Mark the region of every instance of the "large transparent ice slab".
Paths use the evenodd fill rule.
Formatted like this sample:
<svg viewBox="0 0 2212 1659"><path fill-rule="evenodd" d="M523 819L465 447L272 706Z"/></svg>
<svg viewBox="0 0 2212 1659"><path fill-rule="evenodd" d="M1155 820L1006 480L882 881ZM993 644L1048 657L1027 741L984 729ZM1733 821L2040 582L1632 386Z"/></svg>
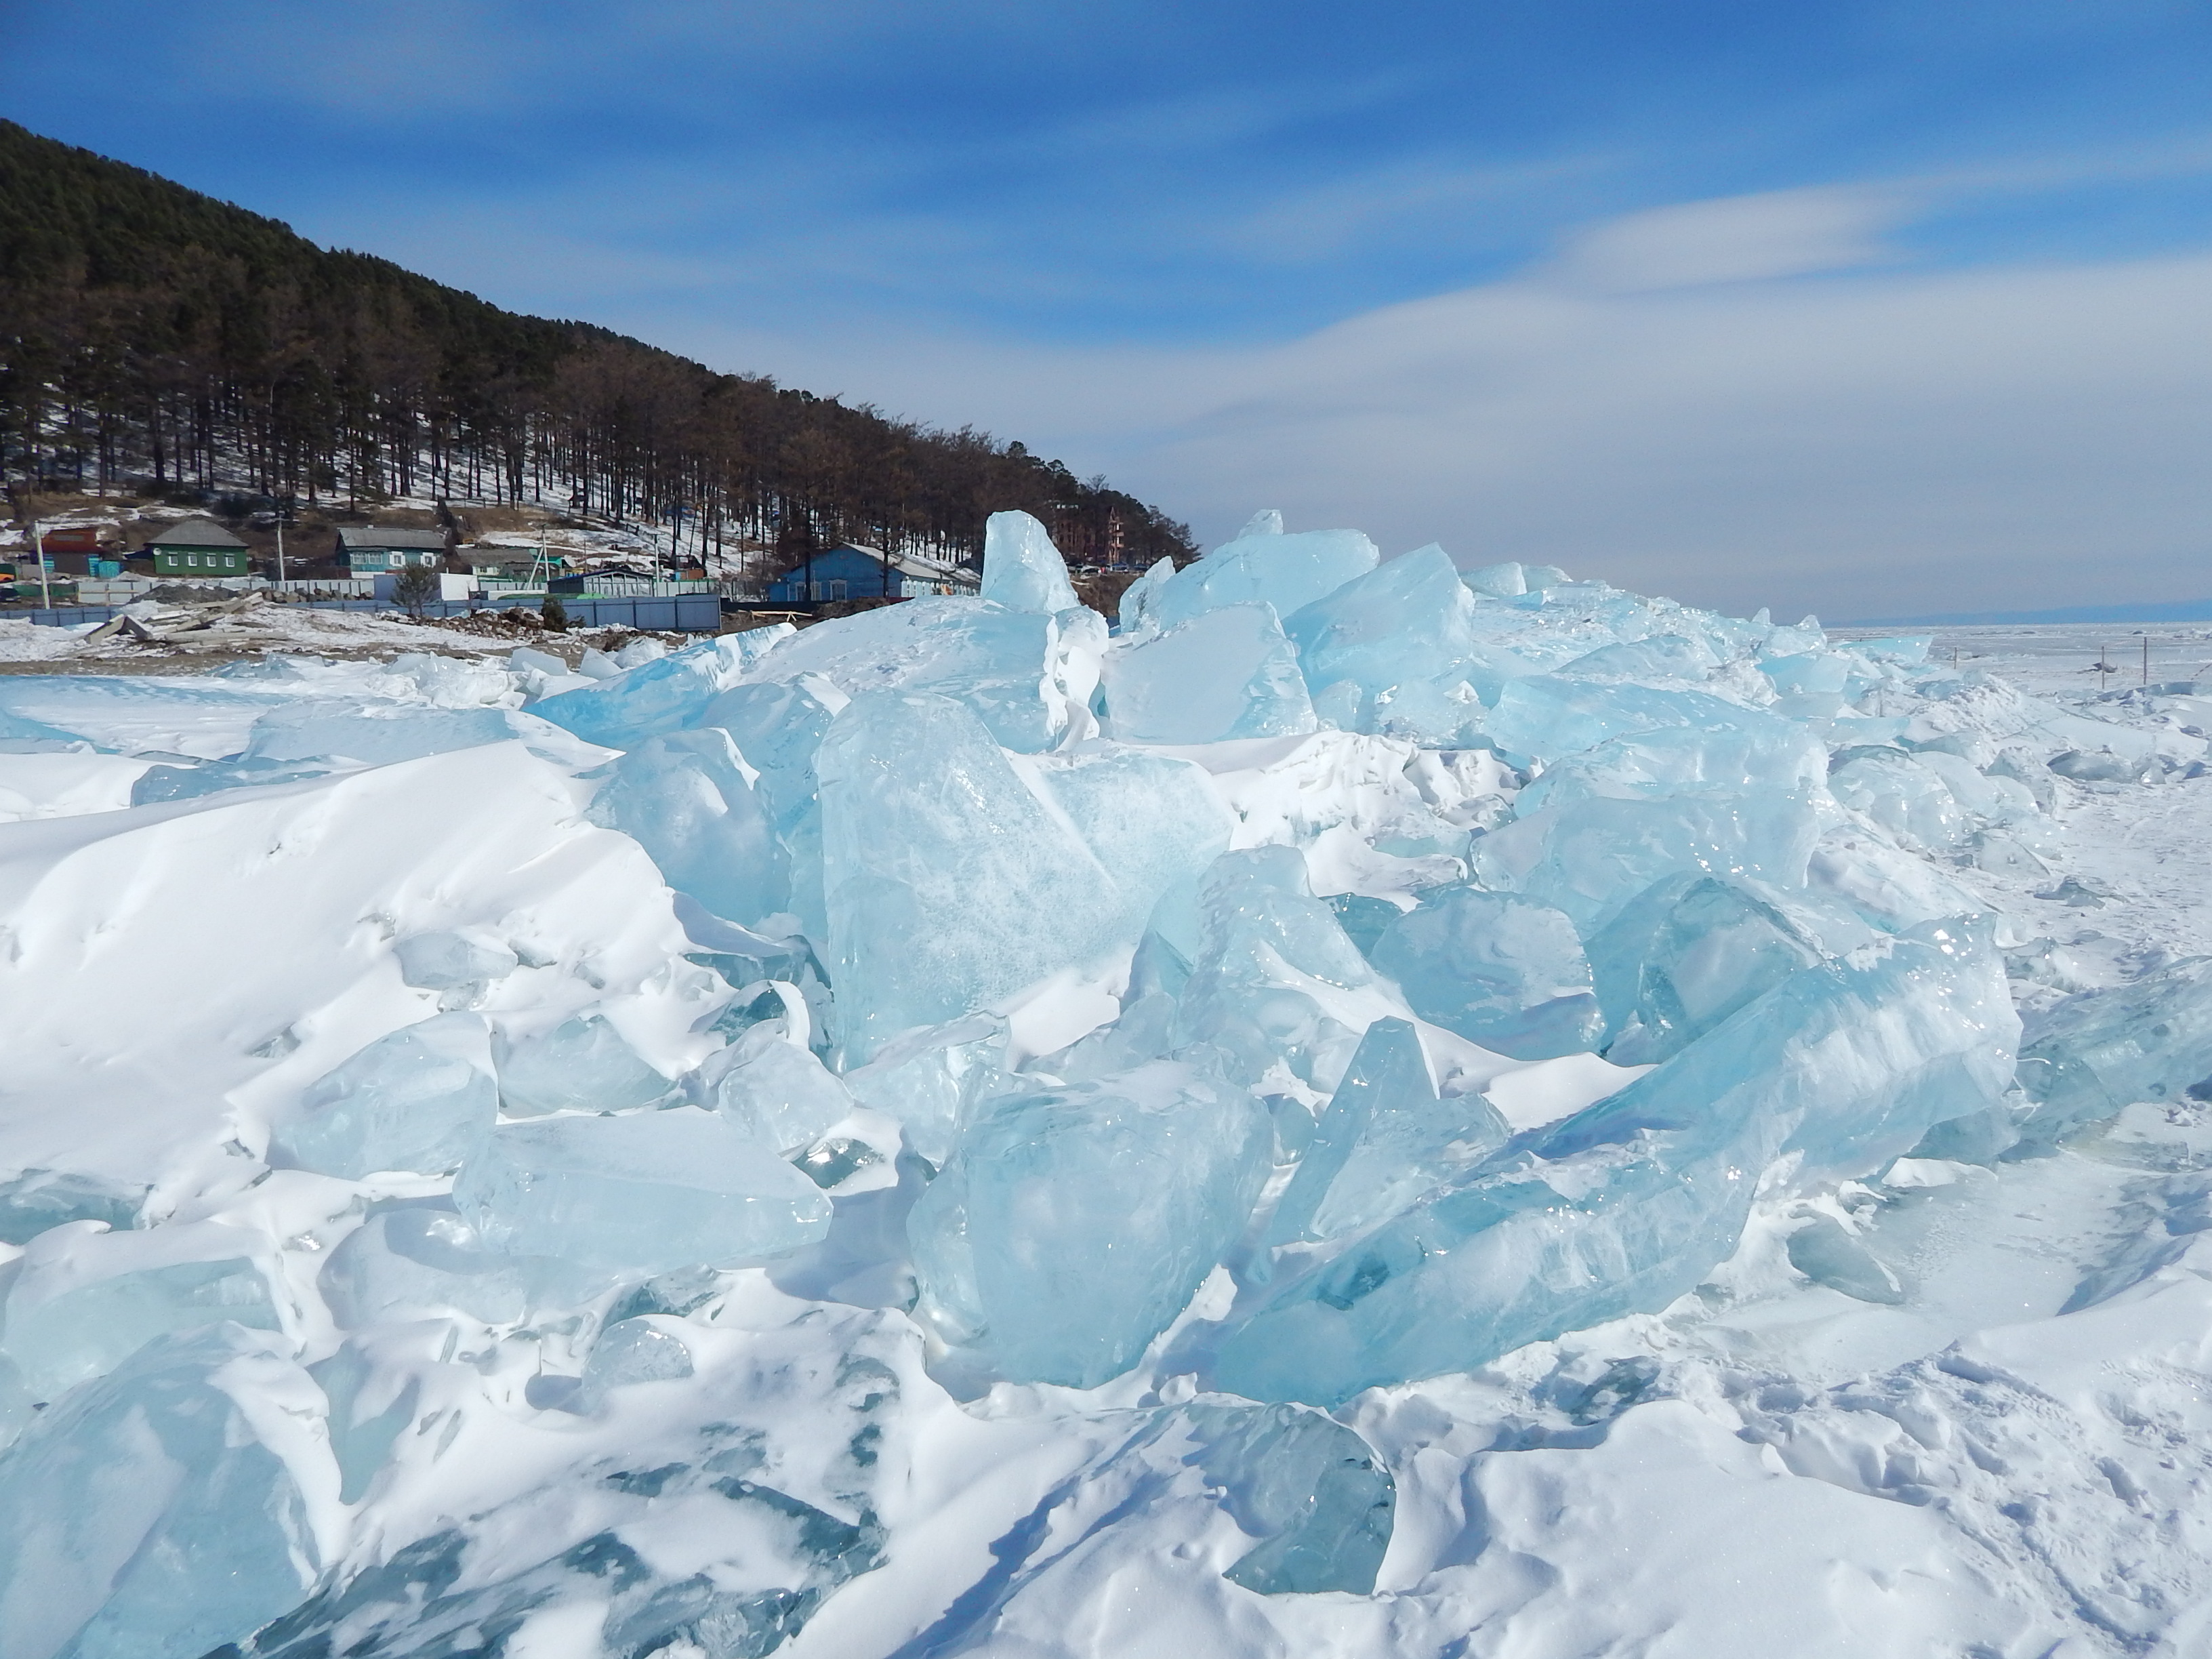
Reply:
<svg viewBox="0 0 2212 1659"><path fill-rule="evenodd" d="M1589 942L1589 955L1596 995L1605 1012L1607 1057L1621 1066L1662 1061L1797 970L1819 960L1818 944L1778 908L1735 884L1686 872L1667 878L1639 896Z"/></svg>
<svg viewBox="0 0 2212 1659"><path fill-rule="evenodd" d="M1014 610L1051 615L1076 607L1079 602L1068 578L1065 563L1044 525L1026 512L1011 511L993 513L988 519L980 597Z"/></svg>
<svg viewBox="0 0 2212 1659"><path fill-rule="evenodd" d="M1320 1121L1269 1224L1270 1243L1333 1239L1376 1227L1444 1182L1481 1161L1507 1140L1510 1128L1495 1109L1476 1094L1439 1098L1414 1026L1405 1020L1387 1017L1370 1024Z"/></svg>
<svg viewBox="0 0 2212 1659"><path fill-rule="evenodd" d="M1251 1397L1335 1404L1364 1388L1471 1367L1522 1345L1636 1311L1656 1310L1689 1290L1734 1249L1761 1174L1778 1158L1796 1153L1805 1176L1861 1174L1911 1148L1932 1124L1988 1109L2010 1084L2019 1024L1985 927L1951 923L1796 974L1630 1087L1519 1144L1307 1277L1285 1285L1220 1346L1218 1385Z"/></svg>
<svg viewBox="0 0 2212 1659"><path fill-rule="evenodd" d="M1379 729L1376 701L1401 688L1426 685L1440 692L1462 678L1475 649L1472 626L1474 602L1443 549L1431 546L1389 561L1284 617L1283 629L1297 647L1300 669L1316 698L1330 687L1347 681L1361 693L1360 730ZM1452 726L1434 733L1413 732L1438 742L1449 738Z"/></svg>
<svg viewBox="0 0 2212 1659"><path fill-rule="evenodd" d="M747 926L788 910L791 898L790 854L776 834L767 806L756 793L729 732L711 727L648 738L611 764L591 811L592 821L629 835L644 847L672 888L690 896L712 914Z"/></svg>
<svg viewBox="0 0 2212 1659"><path fill-rule="evenodd" d="M0 1337L34 1401L54 1401L79 1383L106 1373L155 1337L224 1322L275 1330L282 1323L267 1273L256 1257L260 1241L241 1231L211 1223L125 1233L102 1233L93 1223L76 1223L44 1232L28 1247L0 1307Z"/></svg>
<svg viewBox="0 0 2212 1659"><path fill-rule="evenodd" d="M1200 927L1189 976L1180 997L1173 1033L1177 1044L1205 1043L1221 1050L1238 1078L1258 1085L1278 1066L1308 1086L1333 1090L1366 1026L1377 1014L1401 1011L1379 988L1375 972L1345 933L1332 906L1313 895L1304 860L1294 848L1268 847L1224 853L1206 872L1199 887Z"/></svg>
<svg viewBox="0 0 2212 1659"><path fill-rule="evenodd" d="M492 1324L521 1319L527 1305L528 1271L514 1258L486 1249L473 1227L454 1212L435 1208L406 1207L374 1215L333 1250L318 1279L326 1302L339 1324L350 1329L433 1316L456 1310Z"/></svg>
<svg viewBox="0 0 2212 1659"><path fill-rule="evenodd" d="M848 696L890 690L938 694L963 704L1008 749L1031 753L1052 747L1085 720L1105 633L1103 619L1079 610L1051 617L969 598L919 599L817 623L778 647L750 676L756 681L792 682L816 674Z"/></svg>
<svg viewBox="0 0 2212 1659"><path fill-rule="evenodd" d="M1185 1429L1198 1445L1187 1460L1201 1471L1241 1528L1258 1541L1224 1575L1230 1581L1263 1595L1334 1593L1371 1595L1395 1520L1395 1486L1389 1470L1355 1432L1321 1413L1279 1405L1256 1407L1200 1401L1176 1408L1169 1434Z"/></svg>
<svg viewBox="0 0 2212 1659"><path fill-rule="evenodd" d="M1272 1139L1265 1113L1242 1087L1188 1065L1162 1060L1094 1083L1007 1093L979 1102L950 1163L917 1201L908 1226L927 1316L951 1340L976 1348L1007 1378L1092 1387L1125 1371L1181 1310L1243 1227L1267 1174Z"/></svg>
<svg viewBox="0 0 2212 1659"><path fill-rule="evenodd" d="M1228 846L1239 822L1201 767L1188 759L1136 750L1090 745L1035 763L1035 776L1114 880L1122 902L1111 929L1117 940L1134 940L1140 935L1162 895L1195 878Z"/></svg>
<svg viewBox="0 0 2212 1659"><path fill-rule="evenodd" d="M648 737L696 726L714 697L738 682L749 668L794 632L787 623L700 642L591 686L561 693L532 704L530 712L587 740L607 747L626 749Z"/></svg>
<svg viewBox="0 0 2212 1659"><path fill-rule="evenodd" d="M1550 763L1517 798L1516 812L1525 817L1545 807L1600 798L1656 798L1692 793L1738 793L1809 794L1826 786L1830 759L1825 744L1806 727L1779 720L1756 718L1723 727L1675 726L1613 738Z"/></svg>
<svg viewBox="0 0 2212 1659"><path fill-rule="evenodd" d="M1420 905L1385 927L1369 955L1377 969L1396 981L1415 1013L1489 1049L1523 1060L1546 1059L1595 1048L1604 1024L1575 925L1564 912L1531 901L1461 885L1424 895Z"/></svg>
<svg viewBox="0 0 2212 1659"><path fill-rule="evenodd" d="M2028 1139L2048 1143L2081 1127L2108 1118L2137 1100L2171 1104L2212 1100L2212 957L2186 957L2124 985L2081 993L2051 1010L2036 1023L2033 1042L2021 1052L2021 1084L2036 1106L2022 1128Z"/></svg>
<svg viewBox="0 0 2212 1659"><path fill-rule="evenodd" d="M455 1206L489 1248L510 1255L549 1257L606 1272L645 1276L691 1265L738 1265L785 1255L823 1237L829 1224L831 1202L766 1143L749 1139L714 1114L685 1107L611 1116L570 1116L501 1126L463 1167L453 1189Z"/></svg>
<svg viewBox="0 0 2212 1659"><path fill-rule="evenodd" d="M659 1103L673 1097L676 1085L639 1056L609 1019L595 1013L568 1018L549 1031L526 1036L498 1036L494 1042L501 1109L509 1116L526 1116L567 1110L611 1112Z"/></svg>
<svg viewBox="0 0 2212 1659"><path fill-rule="evenodd" d="M978 1012L1064 968L1095 958L1111 944L1124 902L1111 875L1072 828L1028 788L975 714L945 697L887 692L857 696L833 724L819 755L830 974L836 990L840 1040L849 1064L866 1061L888 1037Z"/></svg>
<svg viewBox="0 0 2212 1659"><path fill-rule="evenodd" d="M270 1162L352 1180L387 1170L439 1173L453 1170L491 1127L498 1108L498 1087L491 1075L486 1026L477 1016L457 1012L438 1016L379 1039L308 1087L296 1108L272 1127Z"/></svg>
<svg viewBox="0 0 2212 1659"><path fill-rule="evenodd" d="M1104 656L1102 672L1110 730L1117 738L1137 743L1188 744L1302 733L1316 729L1315 712L1292 647L1267 604L1241 604L1213 608L1157 634L1117 641Z"/></svg>
<svg viewBox="0 0 2212 1659"><path fill-rule="evenodd" d="M958 1127L973 1100L999 1084L1007 1036L1004 1022L987 1016L971 1016L941 1026L910 1032L884 1045L868 1064L844 1073L843 1081L859 1103L900 1121L908 1149L939 1167L949 1158Z"/></svg>
<svg viewBox="0 0 2212 1659"><path fill-rule="evenodd" d="M764 805L788 859L792 908L806 936L819 946L827 940L827 925L822 884L821 818L815 761L823 737L848 697L817 675L798 679L739 684L718 696L702 716L704 725L727 730L756 775L753 787Z"/></svg>
<svg viewBox="0 0 2212 1659"><path fill-rule="evenodd" d="M303 1598L322 1565L309 1510L321 1480L305 1490L295 1466L329 1461L313 1437L323 1402L313 1382L267 1336L226 1325L152 1345L110 1376L50 1407L0 1459L0 1651L16 1659L194 1659L244 1638Z"/></svg>
<svg viewBox="0 0 2212 1659"><path fill-rule="evenodd" d="M1712 730L1756 727L1778 718L1687 687L1590 682L1548 673L1510 680L1500 687L1494 708L1485 716L1484 729L1499 747L1513 754L1549 761L1595 747L1610 738L1679 726Z"/></svg>
<svg viewBox="0 0 2212 1659"><path fill-rule="evenodd" d="M1564 910L1586 934L1609 922L1633 898L1665 877L1685 872L1750 878L1786 892L1803 889L1821 828L1810 797L1775 790L1738 793L1716 791L1666 798L1590 799L1539 809L1474 842L1470 860L1476 880L1492 890L1513 892Z"/></svg>
<svg viewBox="0 0 2212 1659"><path fill-rule="evenodd" d="M775 1021L754 1026L702 1068L699 1080L700 1103L711 1106L748 1138L760 1140L787 1155L805 1150L851 1112L854 1103L845 1085L805 1048L790 1040Z"/></svg>
<svg viewBox="0 0 2212 1659"><path fill-rule="evenodd" d="M1158 616L1161 623L1170 626L1224 606L1257 603L1271 605L1279 617L1289 615L1377 567L1379 550L1364 533L1348 529L1295 532L1266 532L1243 535L1178 572L1158 595Z"/></svg>

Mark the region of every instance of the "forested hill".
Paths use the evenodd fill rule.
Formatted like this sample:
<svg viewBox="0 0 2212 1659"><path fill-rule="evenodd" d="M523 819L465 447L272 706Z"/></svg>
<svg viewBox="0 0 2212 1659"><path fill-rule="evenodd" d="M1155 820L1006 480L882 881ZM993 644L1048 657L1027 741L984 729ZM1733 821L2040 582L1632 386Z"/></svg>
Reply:
<svg viewBox="0 0 2212 1659"><path fill-rule="evenodd" d="M748 375L729 375L592 325L520 316L366 254L323 250L283 224L0 120L0 481L32 489L149 481L157 487L245 489L271 495L375 501L400 495L544 501L626 521L676 524L687 540L770 542L787 549L846 538L895 549L975 550L989 512L1020 507L1050 523L1070 559L1101 562L1189 552L1188 531L1136 499L974 430L939 431Z"/></svg>

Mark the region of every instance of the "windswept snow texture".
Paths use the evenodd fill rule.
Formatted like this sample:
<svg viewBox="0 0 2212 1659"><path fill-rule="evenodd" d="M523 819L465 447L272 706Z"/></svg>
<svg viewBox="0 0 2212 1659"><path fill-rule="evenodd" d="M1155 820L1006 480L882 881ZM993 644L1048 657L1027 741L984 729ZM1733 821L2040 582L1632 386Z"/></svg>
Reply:
<svg viewBox="0 0 2212 1659"><path fill-rule="evenodd" d="M512 1659L1592 1656L2198 1656L2212 1650L2212 691L2172 643L2127 686L2092 637L1843 640L1426 548L1389 559L1354 531L1286 532L1272 511L1202 562L1147 573L1109 622L1082 608L1042 524L993 517L981 592L594 664L270 659L198 678L0 678L0 1659Z"/></svg>

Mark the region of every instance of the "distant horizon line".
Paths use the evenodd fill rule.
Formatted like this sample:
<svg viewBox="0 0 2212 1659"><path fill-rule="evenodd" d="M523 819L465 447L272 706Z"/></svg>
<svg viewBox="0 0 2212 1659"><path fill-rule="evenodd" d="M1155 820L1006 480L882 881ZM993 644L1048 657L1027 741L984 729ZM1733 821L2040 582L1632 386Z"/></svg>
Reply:
<svg viewBox="0 0 2212 1659"><path fill-rule="evenodd" d="M2076 606L2035 611L1962 612L1846 620L1832 626L1854 628L1919 627L1949 627L2039 623L2098 623L2212 622L2212 597L2182 601Z"/></svg>

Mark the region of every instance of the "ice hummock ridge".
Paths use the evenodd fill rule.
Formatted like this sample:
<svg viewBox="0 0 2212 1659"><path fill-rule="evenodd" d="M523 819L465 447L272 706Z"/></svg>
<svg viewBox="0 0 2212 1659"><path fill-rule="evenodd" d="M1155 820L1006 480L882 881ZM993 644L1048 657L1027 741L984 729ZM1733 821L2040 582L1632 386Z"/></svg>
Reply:
<svg viewBox="0 0 2212 1659"><path fill-rule="evenodd" d="M768 1653L880 1559L881 1409L902 1389L1115 1386L1125 1435L1091 1469L1203 1493L1247 1543L1222 1571L1247 1593L1370 1592L1391 1532L1391 1476L1334 1409L1367 1389L1455 1371L1691 1292L1736 1249L1756 1193L1872 1173L1951 1122L2003 1121L2002 1144L2048 1145L2128 1105L2212 1091L2203 962L2187 961L2046 1018L2014 1085L2020 1030L1991 924L1926 855L2036 837L2041 811L2013 759L1910 725L1956 689L1910 651L1711 615L1537 567L1462 568L1436 546L1388 560L1356 531L1286 532L1273 513L1200 561L1147 572L1109 622L1083 607L1043 525L1006 513L989 521L981 592L611 662L529 708L300 703L256 715L243 750L163 762L222 788L159 781L122 828L266 841L287 801L344 802L366 771L431 816L462 775L440 756L525 750L551 823L502 911L478 916L451 886L343 911L344 935L295 941L357 961L356 980L284 1012L206 1122L206 1157L124 1175L60 1146L0 1170L0 1239L28 1247L6 1280L0 1403L0 1650L12 1656L307 1651L348 1631L370 1652L430 1650L483 1630L501 1643L550 1608L600 1606L609 1650ZM495 1531L386 1533L325 1574L352 1505L447 1514L423 1493L454 1435L575 1436L652 1407L693 1438L649 1468L546 1445L526 1462L605 1494L604 1529L529 1549ZM870 1310L815 1392L856 1413L828 1463L730 1403L786 1398L764 1331L775 1295L808 1303L817 1325ZM648 1502L665 1498L763 1541L691 1574L654 1566ZM1612 1091L1532 1123L1499 1079L1597 1075ZM88 755L129 743L3 714L15 737ZM473 1505L484 1516L550 1504L538 1484ZM1838 1279L1827 1231L1792 1249ZM546 744L548 721L598 749Z"/></svg>

